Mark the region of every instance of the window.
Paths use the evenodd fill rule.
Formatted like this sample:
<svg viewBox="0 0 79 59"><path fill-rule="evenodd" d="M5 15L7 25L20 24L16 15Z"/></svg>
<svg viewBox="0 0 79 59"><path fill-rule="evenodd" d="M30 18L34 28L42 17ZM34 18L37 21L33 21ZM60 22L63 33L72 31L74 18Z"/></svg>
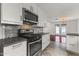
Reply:
<svg viewBox="0 0 79 59"><path fill-rule="evenodd" d="M58 25L56 25L56 34L60 34L60 26Z"/></svg>
<svg viewBox="0 0 79 59"><path fill-rule="evenodd" d="M62 24L64 25L61 25L61 35L66 35L66 25Z"/></svg>

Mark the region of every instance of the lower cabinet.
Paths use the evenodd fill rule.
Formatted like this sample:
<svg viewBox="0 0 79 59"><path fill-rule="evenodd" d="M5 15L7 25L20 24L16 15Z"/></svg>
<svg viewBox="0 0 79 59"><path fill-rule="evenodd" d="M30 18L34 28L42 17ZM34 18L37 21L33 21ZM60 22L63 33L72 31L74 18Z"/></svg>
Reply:
<svg viewBox="0 0 79 59"><path fill-rule="evenodd" d="M78 54L79 52L79 36L78 38Z"/></svg>
<svg viewBox="0 0 79 59"><path fill-rule="evenodd" d="M67 36L67 45L66 46L68 51L70 51L78 53L78 37L76 36Z"/></svg>
<svg viewBox="0 0 79 59"><path fill-rule="evenodd" d="M49 44L49 42L45 42L43 43L42 44L42 52Z"/></svg>
<svg viewBox="0 0 79 59"><path fill-rule="evenodd" d="M67 50L74 52L78 52L77 45L75 44L68 44L67 46Z"/></svg>
<svg viewBox="0 0 79 59"><path fill-rule="evenodd" d="M27 49L26 48L27 44L26 46L26 41L25 41L15 44L5 47L4 48L4 56L26 56L27 54Z"/></svg>
<svg viewBox="0 0 79 59"><path fill-rule="evenodd" d="M48 46L50 42L50 38L48 34L47 35L43 35L42 40L42 51Z"/></svg>

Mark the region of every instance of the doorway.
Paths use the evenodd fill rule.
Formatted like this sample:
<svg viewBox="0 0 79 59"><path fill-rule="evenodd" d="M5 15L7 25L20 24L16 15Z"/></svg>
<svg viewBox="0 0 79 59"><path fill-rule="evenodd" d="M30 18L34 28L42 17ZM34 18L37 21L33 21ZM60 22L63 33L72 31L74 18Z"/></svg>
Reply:
<svg viewBox="0 0 79 59"><path fill-rule="evenodd" d="M58 42L62 43L66 43L66 24L56 24L55 27L56 25L56 30L55 41Z"/></svg>

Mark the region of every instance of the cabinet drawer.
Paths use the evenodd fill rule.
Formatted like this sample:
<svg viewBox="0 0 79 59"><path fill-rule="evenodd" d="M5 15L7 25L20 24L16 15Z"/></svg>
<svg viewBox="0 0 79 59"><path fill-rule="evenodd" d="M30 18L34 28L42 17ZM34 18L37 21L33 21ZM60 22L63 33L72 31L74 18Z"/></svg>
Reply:
<svg viewBox="0 0 79 59"><path fill-rule="evenodd" d="M4 56L26 56L26 41L24 42L22 42L15 44L5 47L4 48Z"/></svg>
<svg viewBox="0 0 79 59"><path fill-rule="evenodd" d="M78 52L78 49L77 44L68 44L67 46L67 50L73 51L74 52Z"/></svg>
<svg viewBox="0 0 79 59"><path fill-rule="evenodd" d="M67 36L67 43L72 44L77 44L78 38L79 37L73 36Z"/></svg>

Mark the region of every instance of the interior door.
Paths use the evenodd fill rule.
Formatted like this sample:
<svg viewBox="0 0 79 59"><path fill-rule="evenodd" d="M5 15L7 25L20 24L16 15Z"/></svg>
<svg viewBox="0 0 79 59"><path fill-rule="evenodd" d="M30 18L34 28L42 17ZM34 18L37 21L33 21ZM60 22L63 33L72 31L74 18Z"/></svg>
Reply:
<svg viewBox="0 0 79 59"><path fill-rule="evenodd" d="M56 33L55 40L56 42L60 42L60 35L59 37L60 33L60 25L58 24L56 24Z"/></svg>
<svg viewBox="0 0 79 59"><path fill-rule="evenodd" d="M56 42L66 43L66 24L56 24L56 36L55 39L56 37Z"/></svg>
<svg viewBox="0 0 79 59"><path fill-rule="evenodd" d="M61 41L62 43L66 43L66 24L61 24Z"/></svg>

